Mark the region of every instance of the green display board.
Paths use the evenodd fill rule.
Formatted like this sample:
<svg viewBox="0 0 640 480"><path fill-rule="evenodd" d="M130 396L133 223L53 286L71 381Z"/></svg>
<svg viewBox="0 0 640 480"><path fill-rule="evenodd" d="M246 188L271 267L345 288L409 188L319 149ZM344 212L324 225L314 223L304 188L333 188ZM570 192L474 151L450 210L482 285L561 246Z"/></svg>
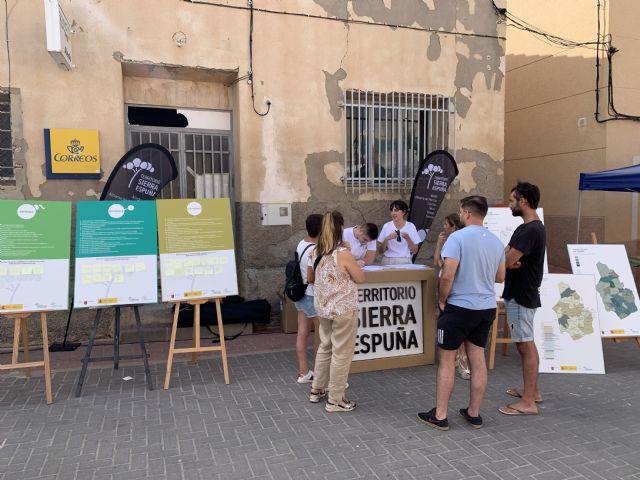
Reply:
<svg viewBox="0 0 640 480"><path fill-rule="evenodd" d="M74 304L75 308L152 303L157 302L157 230L155 201L93 201L91 202L78 202L76 209L76 267Z"/></svg>
<svg viewBox="0 0 640 480"><path fill-rule="evenodd" d="M0 313L39 311L64 310L68 308L71 212L71 203L46 201L30 202L19 200L1 200L0 205Z"/></svg>

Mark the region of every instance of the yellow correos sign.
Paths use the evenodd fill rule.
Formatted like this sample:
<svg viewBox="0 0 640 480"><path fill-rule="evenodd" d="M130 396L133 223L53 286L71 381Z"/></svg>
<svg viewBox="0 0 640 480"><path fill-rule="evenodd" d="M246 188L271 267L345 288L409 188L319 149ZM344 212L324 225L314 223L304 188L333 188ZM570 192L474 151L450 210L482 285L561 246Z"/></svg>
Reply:
<svg viewBox="0 0 640 480"><path fill-rule="evenodd" d="M100 178L100 159L99 134L98 130L64 129L45 129L45 144L47 156L47 178Z"/></svg>

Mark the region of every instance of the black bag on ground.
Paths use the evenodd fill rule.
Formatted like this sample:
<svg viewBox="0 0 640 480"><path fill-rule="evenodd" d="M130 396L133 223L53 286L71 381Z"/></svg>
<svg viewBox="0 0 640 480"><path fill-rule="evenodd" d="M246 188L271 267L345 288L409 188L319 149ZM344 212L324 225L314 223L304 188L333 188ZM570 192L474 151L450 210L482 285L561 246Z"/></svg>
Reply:
<svg viewBox="0 0 640 480"><path fill-rule="evenodd" d="M287 296L287 297L293 301L299 301L304 297L307 285L307 284L303 282L300 266L300 259L298 256L297 250L294 253L294 260L289 261L286 265L285 272L285 283L284 292ZM314 245L310 244L303 250L302 255L303 256L307 249Z"/></svg>
<svg viewBox="0 0 640 480"><path fill-rule="evenodd" d="M271 306L267 300L263 299L251 300L238 303L227 302L226 299L221 305L221 311L223 324L234 324L253 323L266 324L270 323ZM208 326L217 327L217 317L216 306L214 302L210 302L200 305L200 320L201 326ZM194 317L194 310L193 306L187 304L181 307L178 318L178 328L193 327Z"/></svg>

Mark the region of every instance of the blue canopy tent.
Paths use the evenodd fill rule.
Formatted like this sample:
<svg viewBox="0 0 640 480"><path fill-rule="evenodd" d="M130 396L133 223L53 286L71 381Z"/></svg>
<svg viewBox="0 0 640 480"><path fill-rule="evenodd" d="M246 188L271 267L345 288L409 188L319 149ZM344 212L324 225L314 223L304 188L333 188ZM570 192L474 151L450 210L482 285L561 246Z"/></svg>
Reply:
<svg viewBox="0 0 640 480"><path fill-rule="evenodd" d="M640 192L640 164L626 167L598 172L586 173L580 173L578 201L576 244L579 240L579 236L581 213L581 196L583 190Z"/></svg>

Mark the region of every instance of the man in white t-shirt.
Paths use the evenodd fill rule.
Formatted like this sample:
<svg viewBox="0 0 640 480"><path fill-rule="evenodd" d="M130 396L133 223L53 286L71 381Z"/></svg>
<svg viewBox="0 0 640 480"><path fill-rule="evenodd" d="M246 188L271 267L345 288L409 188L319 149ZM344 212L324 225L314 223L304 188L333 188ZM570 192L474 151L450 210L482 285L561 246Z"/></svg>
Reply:
<svg viewBox="0 0 640 480"><path fill-rule="evenodd" d="M372 265L375 259L377 246L376 245L376 239L378 236L378 227L372 223L367 223L344 229L342 238L344 246L350 249L351 253L356 260L359 266Z"/></svg>

